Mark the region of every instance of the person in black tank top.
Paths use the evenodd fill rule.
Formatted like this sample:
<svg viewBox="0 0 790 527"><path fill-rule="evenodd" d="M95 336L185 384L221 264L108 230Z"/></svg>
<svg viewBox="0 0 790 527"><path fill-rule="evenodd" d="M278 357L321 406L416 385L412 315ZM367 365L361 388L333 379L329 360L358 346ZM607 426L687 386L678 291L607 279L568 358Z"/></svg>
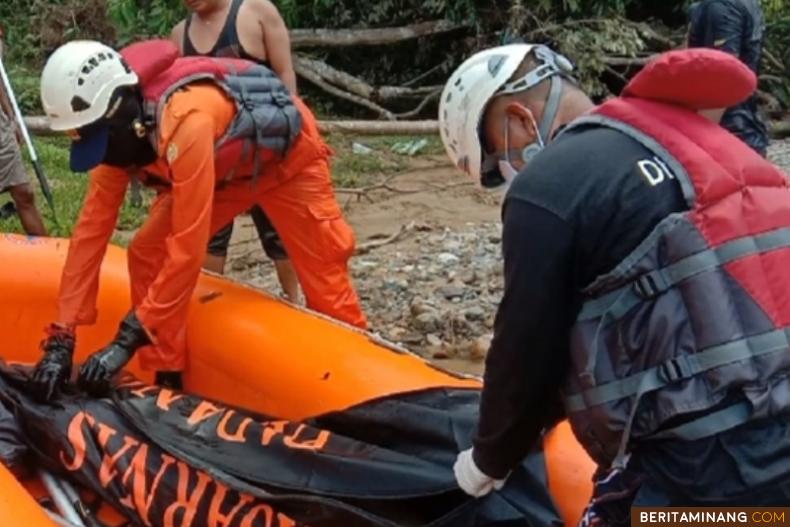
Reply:
<svg viewBox="0 0 790 527"><path fill-rule="evenodd" d="M287 72L281 72L274 69L268 59L253 55L245 48L239 36L239 12L246 0L231 0L223 25L211 48L205 52L200 52L193 42L190 33L194 19L201 17L201 12L191 13L184 22L175 27L170 38L181 47L183 56L208 56L246 59L255 62L275 71L280 77L288 77ZM255 206L250 212L264 250L267 255L275 264L277 275L285 296L294 303L299 301L299 283L295 272L289 260L279 235L261 207ZM208 247L208 256L204 265L208 269L220 273L224 272L224 266L233 229L233 221L211 238ZM218 10L222 8L222 1L207 2ZM263 34L260 41L265 39Z"/></svg>
<svg viewBox="0 0 790 527"><path fill-rule="evenodd" d="M240 8L244 0L232 0L224 25L213 47L207 53L202 53L197 50L190 39L189 34L193 18L195 14L188 16L185 21L185 25L182 42L182 54L185 56L194 56L203 55L215 57L225 57L246 59L263 65L271 69L271 63L267 60L263 60L248 53L240 41L237 28L237 21Z"/></svg>

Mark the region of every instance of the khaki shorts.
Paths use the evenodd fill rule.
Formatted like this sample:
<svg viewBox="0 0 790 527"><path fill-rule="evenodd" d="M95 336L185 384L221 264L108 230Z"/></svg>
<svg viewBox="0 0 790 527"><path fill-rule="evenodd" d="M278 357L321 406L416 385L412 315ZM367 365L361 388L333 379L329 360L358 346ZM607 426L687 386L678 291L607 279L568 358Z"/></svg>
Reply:
<svg viewBox="0 0 790 527"><path fill-rule="evenodd" d="M4 192L8 190L12 187L28 183L29 181L15 135L12 121L0 109L0 192Z"/></svg>

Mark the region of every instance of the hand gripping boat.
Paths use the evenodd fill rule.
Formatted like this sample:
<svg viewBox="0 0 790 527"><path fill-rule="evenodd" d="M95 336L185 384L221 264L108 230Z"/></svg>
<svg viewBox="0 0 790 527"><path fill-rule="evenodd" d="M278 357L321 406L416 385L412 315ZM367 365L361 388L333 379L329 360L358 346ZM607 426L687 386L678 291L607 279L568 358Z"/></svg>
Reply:
<svg viewBox="0 0 790 527"><path fill-rule="evenodd" d="M505 523L522 514L522 525L576 525L591 494L593 465L564 422L545 436L543 447L514 472L503 490L479 501L470 499L454 486L451 463L460 449L469 447L481 382L442 371L419 358L360 331L293 307L242 284L203 274L193 297L188 327L189 369L185 376L185 395L151 386L152 374L139 370L135 360L129 369L137 380L123 380L111 400L90 400L74 393L53 407L30 402L21 386L25 368L14 364L36 362L44 327L56 317L56 295L69 241L0 234L0 321L3 335L0 354L4 361L0 401L15 414L37 457L46 468L79 484L91 506L94 525L125 526L127 521L151 527L234 527L324 525L366 525L475 526L479 517ZM77 363L111 339L130 302L124 250L110 246L102 268L98 323L78 330ZM47 494L37 478L16 475L0 466L0 525L29 526L70 525L60 517L54 520L39 498Z"/></svg>

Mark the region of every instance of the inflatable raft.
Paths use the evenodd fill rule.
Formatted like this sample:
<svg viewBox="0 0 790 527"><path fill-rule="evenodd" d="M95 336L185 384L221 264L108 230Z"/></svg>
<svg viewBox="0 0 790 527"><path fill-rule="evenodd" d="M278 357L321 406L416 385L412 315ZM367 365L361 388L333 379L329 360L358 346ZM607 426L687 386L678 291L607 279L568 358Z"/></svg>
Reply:
<svg viewBox="0 0 790 527"><path fill-rule="evenodd" d="M185 391L232 406L287 420L303 420L344 410L395 395L417 393L430 389L479 390L479 380L446 372L399 347L377 340L374 336L289 305L258 290L214 275L202 275L191 304L188 331L189 369L185 376ZM31 363L37 360L44 327L56 317L56 295L69 241L0 234L0 323L3 335L2 358L9 362ZM574 438L566 422L548 434L543 445L549 490L564 525L576 525L592 493L591 478L595 467ZM125 252L117 247L109 247L102 269L99 299L99 319L95 325L78 329L77 363L111 339L130 304ZM36 500L45 493L37 479L17 479L0 466L0 517L2 525L55 525ZM108 507L101 508L100 517L108 525L123 525L122 516ZM143 382L152 382L152 374L140 370L134 360L128 370Z"/></svg>

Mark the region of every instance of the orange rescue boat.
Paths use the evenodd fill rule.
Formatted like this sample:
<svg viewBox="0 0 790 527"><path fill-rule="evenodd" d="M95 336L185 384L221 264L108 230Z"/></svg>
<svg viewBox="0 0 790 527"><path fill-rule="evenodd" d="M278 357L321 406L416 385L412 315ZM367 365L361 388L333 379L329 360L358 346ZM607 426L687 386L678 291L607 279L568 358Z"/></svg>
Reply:
<svg viewBox="0 0 790 527"><path fill-rule="evenodd" d="M184 378L186 390L227 404L295 421L343 409L385 396L436 387L459 388L480 388L480 380L446 372L405 350L377 339L372 335L293 306L249 286L204 273L201 277L190 307L188 334L189 369ZM0 323L4 337L3 357L6 361L32 363L39 359L43 330L56 316L56 300L61 272L68 249L68 240L0 234ZM592 492L591 479L595 466L572 435L566 421L549 433L545 442L549 487L565 526L576 526ZM130 304L125 250L111 245L103 262L98 303L100 317L95 325L78 329L77 363L111 339ZM35 499L45 493L38 481L20 481L0 465L0 517L3 525L36 526L55 525ZM108 506L101 511L100 518L112 526L122 518ZM152 373L142 371L134 360L128 369L143 381L152 382Z"/></svg>

